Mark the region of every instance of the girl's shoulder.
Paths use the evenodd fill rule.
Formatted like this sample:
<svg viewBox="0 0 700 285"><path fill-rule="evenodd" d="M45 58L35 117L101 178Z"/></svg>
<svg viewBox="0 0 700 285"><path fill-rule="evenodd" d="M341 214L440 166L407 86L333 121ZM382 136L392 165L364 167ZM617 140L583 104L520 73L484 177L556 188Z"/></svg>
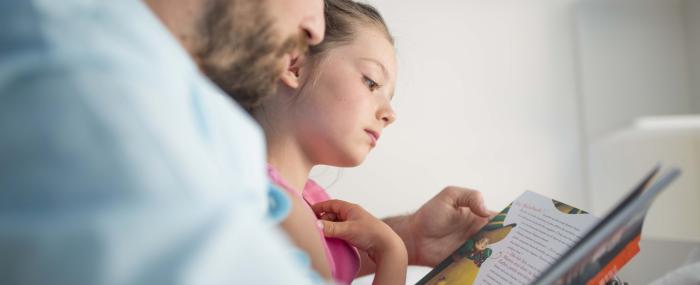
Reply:
<svg viewBox="0 0 700 285"><path fill-rule="evenodd" d="M303 198L311 205L321 202L326 201L331 199L330 195L327 192L324 188L319 185L313 180L309 179L306 184L303 191Z"/></svg>

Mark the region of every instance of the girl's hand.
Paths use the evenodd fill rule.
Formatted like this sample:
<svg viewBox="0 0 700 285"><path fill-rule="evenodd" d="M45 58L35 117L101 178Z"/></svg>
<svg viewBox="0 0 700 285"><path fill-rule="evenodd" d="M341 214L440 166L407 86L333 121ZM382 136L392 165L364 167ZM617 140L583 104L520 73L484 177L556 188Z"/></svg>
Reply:
<svg viewBox="0 0 700 285"><path fill-rule="evenodd" d="M406 272L408 260L407 252L404 244L400 237L386 224L369 213L358 205L339 200L330 200L313 205L312 208L320 220L325 236L342 239L361 250L367 252L368 256L374 261L377 267L373 284L405 284Z"/></svg>

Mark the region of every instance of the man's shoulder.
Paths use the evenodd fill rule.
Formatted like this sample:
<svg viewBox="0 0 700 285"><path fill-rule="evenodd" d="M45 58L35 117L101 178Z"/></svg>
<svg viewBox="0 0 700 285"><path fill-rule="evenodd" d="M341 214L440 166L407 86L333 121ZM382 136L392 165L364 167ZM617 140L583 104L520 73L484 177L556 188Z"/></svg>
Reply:
<svg viewBox="0 0 700 285"><path fill-rule="evenodd" d="M131 0L109 1L85 0L48 1L30 0L8 0L3 2L0 12L0 25L7 27L0 32L0 90L5 109L9 108L10 103L25 107L27 113L40 112L42 107L51 104L56 108L70 109L71 113L96 123L103 119L115 123L114 115L121 122L140 119L139 112L153 115L153 105L179 101L181 106L187 105L189 96L195 88L198 73L189 57L141 1Z"/></svg>
<svg viewBox="0 0 700 285"><path fill-rule="evenodd" d="M88 169L99 170L91 164L112 167L100 173L119 171L139 179L153 169L168 171L169 175L185 177L203 185L219 180L226 181L231 189L264 189L264 139L258 125L199 72L184 50L140 0L105 1L97 0L33 1L8 0L2 7L15 11L0 10L0 23L23 23L0 32L0 43L11 43L0 48L0 133L14 153L45 153L44 158L37 158L35 163L64 163L51 157L68 156ZM176 179L163 179L165 185ZM225 174L230 178L213 177Z"/></svg>
<svg viewBox="0 0 700 285"><path fill-rule="evenodd" d="M6 27L0 33L0 51L0 126L2 152L13 153L18 161L46 168L46 173L65 171L63 178L52 176L56 181L74 177L80 182L81 173L86 177L119 178L115 185L141 182L126 180L143 178L138 171L146 168L166 170L173 165L168 149L183 145L176 137L188 137L190 145L196 145L196 133L187 131L193 125L189 100L192 93L196 72L189 64L187 57L141 1L130 0L110 1L84 0L48 1L26 0L7 0L0 4L0 24ZM176 128L167 121L179 123ZM72 163L70 168L61 166Z"/></svg>
<svg viewBox="0 0 700 285"><path fill-rule="evenodd" d="M112 1L78 0L54 1L22 0L5 0L0 8L0 25L6 27L0 31L0 63L0 80L17 73L22 74L29 72L44 72L51 69L61 69L63 74L81 73L81 77L104 74L114 76L116 81L125 77L133 81L152 82L154 77L179 76L196 71L195 65L184 50L142 1L132 0Z"/></svg>

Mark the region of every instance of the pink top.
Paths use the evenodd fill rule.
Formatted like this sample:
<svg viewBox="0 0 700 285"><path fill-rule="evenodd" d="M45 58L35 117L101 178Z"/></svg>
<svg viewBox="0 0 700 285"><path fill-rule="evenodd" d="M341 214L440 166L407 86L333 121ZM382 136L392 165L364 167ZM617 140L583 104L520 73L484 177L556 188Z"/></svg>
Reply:
<svg viewBox="0 0 700 285"><path fill-rule="evenodd" d="M325 250L329 265L335 282L339 284L350 284L357 274L359 270L360 260L359 252L353 247L343 240L332 238L326 238L323 233L322 229L319 229L319 233L325 240ZM331 199L328 193L320 186L310 179L307 182L301 195L289 186L272 166L268 165L268 175L273 182L281 187L291 195L301 198L306 201L307 205L311 205Z"/></svg>

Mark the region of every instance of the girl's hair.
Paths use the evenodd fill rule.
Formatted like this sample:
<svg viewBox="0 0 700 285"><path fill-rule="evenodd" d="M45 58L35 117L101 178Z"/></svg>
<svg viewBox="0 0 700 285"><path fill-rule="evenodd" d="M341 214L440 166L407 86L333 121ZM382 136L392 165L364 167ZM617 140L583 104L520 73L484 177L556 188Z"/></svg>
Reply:
<svg viewBox="0 0 700 285"><path fill-rule="evenodd" d="M357 32L357 28L364 24L374 25L378 29L383 32L389 42L393 45L394 41L383 18L377 10L372 5L357 2L350 0L325 0L325 7L324 11L325 19L325 32L324 39L320 44L310 47L309 54L312 59L332 48L346 44L348 44L354 40Z"/></svg>

